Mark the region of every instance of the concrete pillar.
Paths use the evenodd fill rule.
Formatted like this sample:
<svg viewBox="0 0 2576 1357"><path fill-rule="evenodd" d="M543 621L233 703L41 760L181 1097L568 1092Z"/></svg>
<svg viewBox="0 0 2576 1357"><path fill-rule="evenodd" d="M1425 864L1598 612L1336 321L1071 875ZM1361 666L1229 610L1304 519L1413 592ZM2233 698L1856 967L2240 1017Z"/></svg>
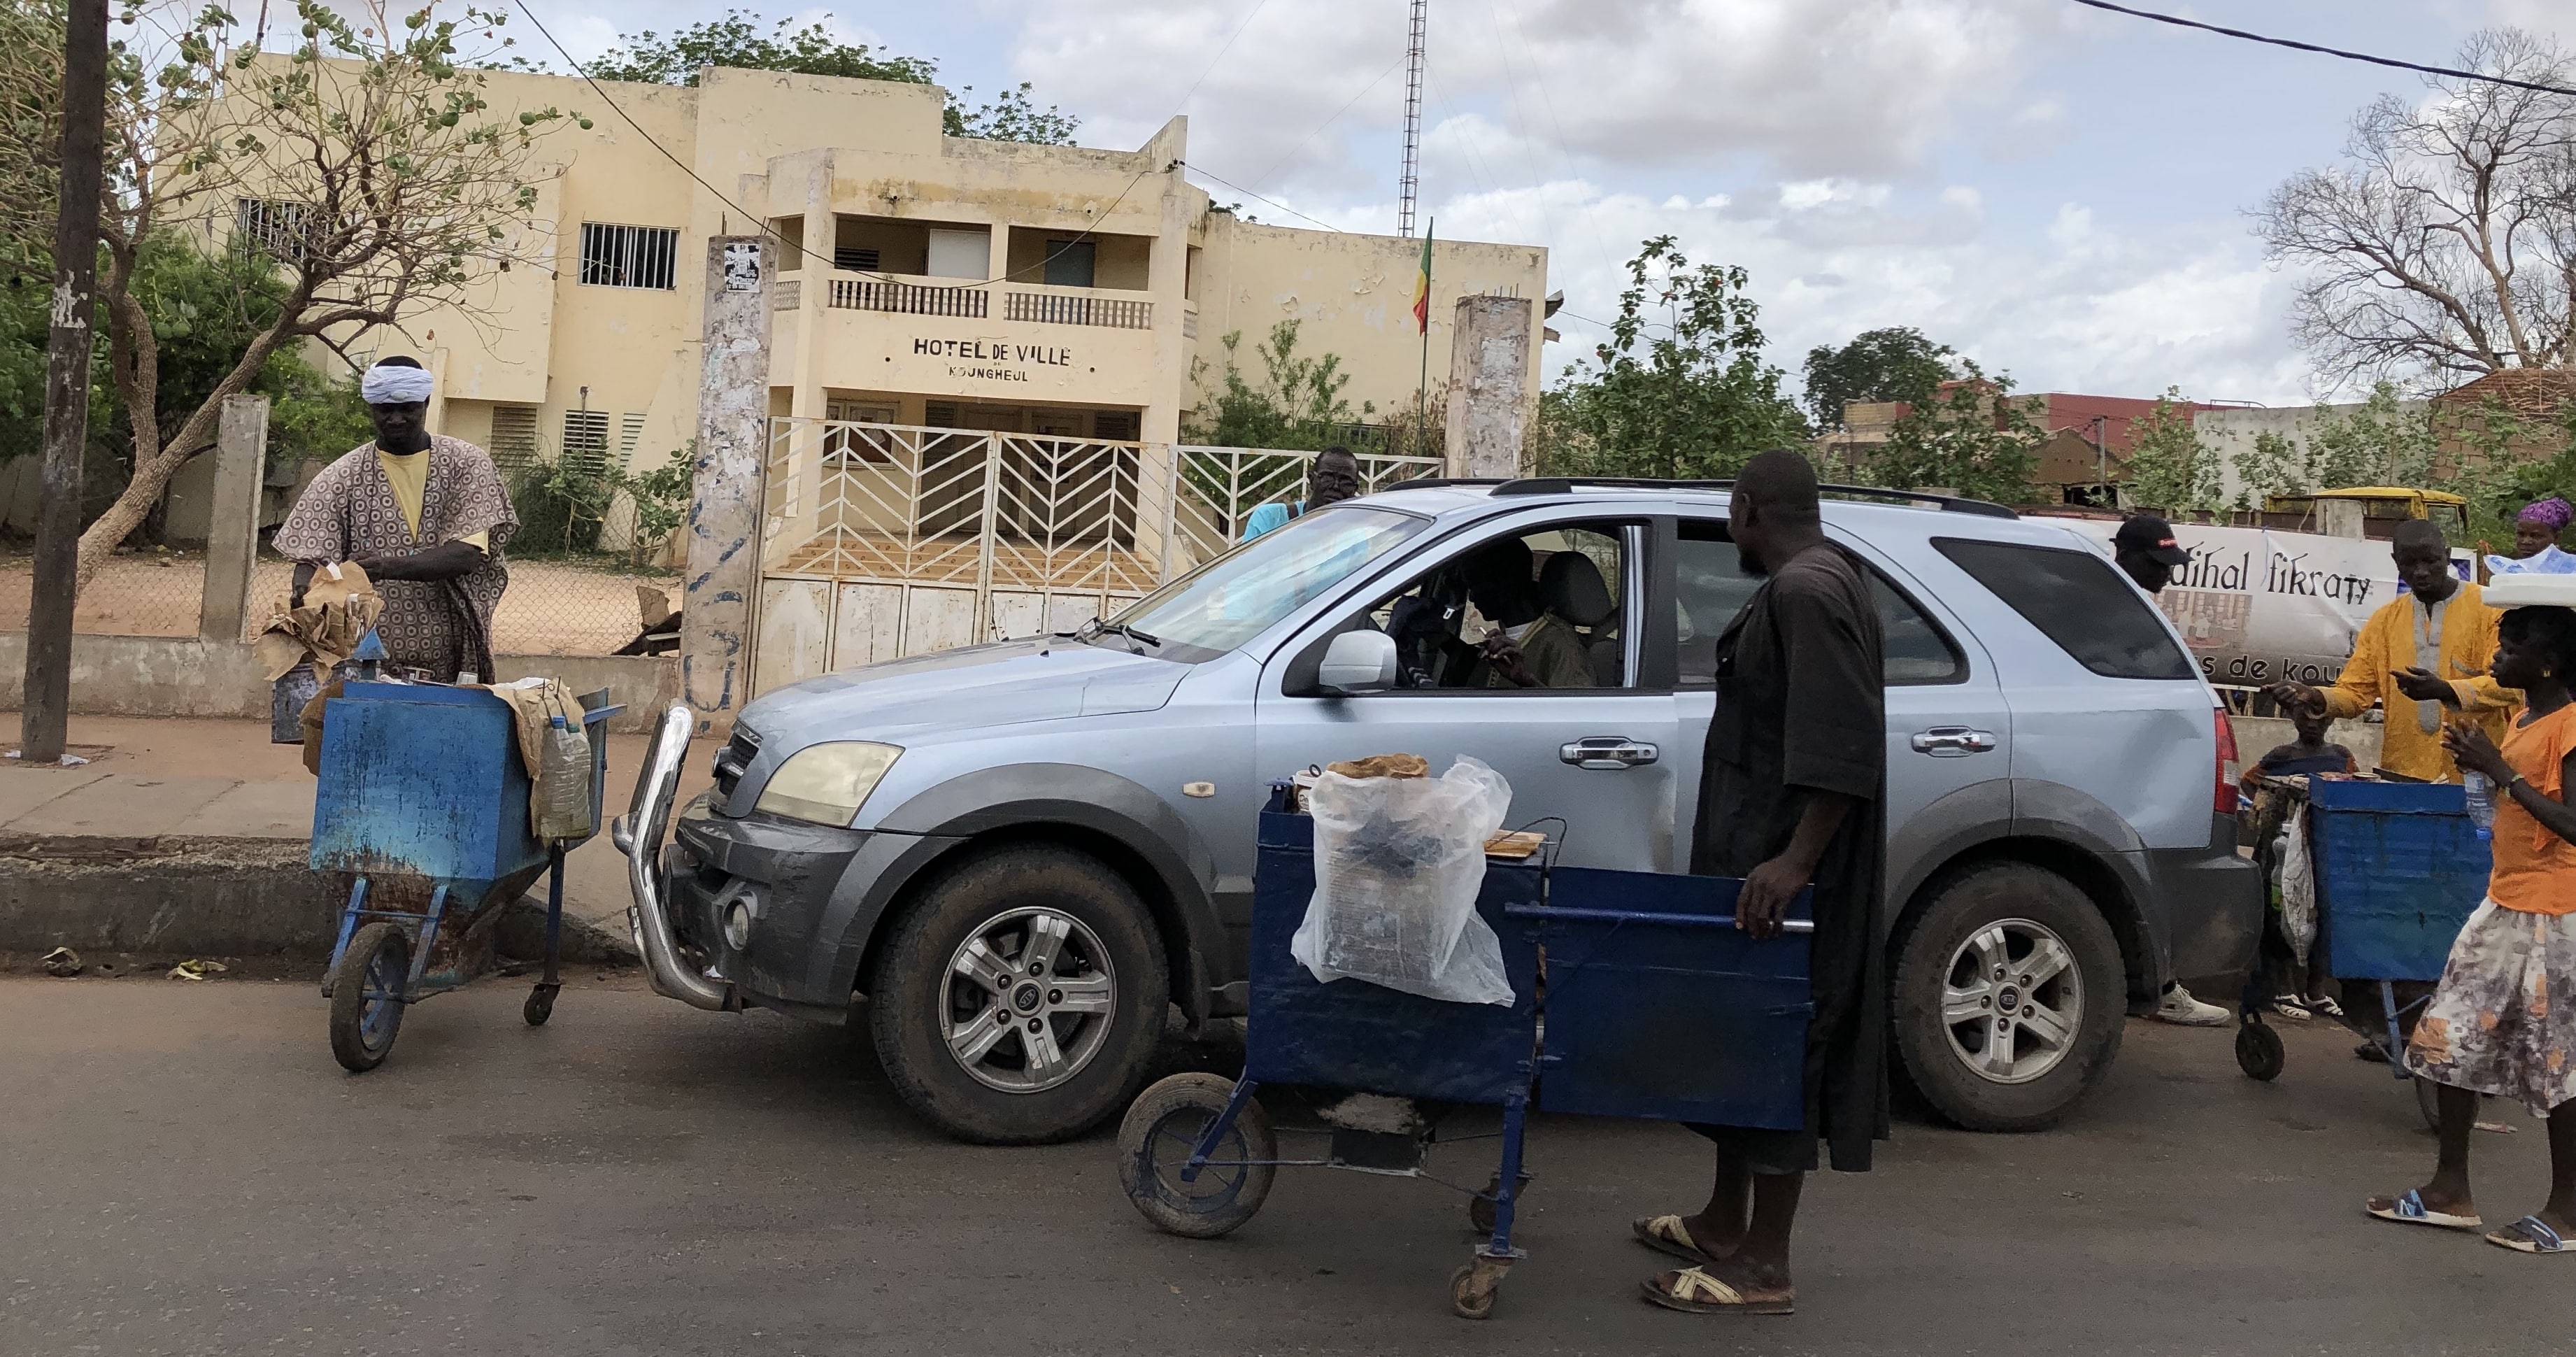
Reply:
<svg viewBox="0 0 2576 1357"><path fill-rule="evenodd" d="M227 396L221 408L214 457L206 567L201 604L200 637L208 641L239 643L243 638L248 613L252 566L256 553L269 407L268 397L258 395Z"/></svg>
<svg viewBox="0 0 2576 1357"><path fill-rule="evenodd" d="M1452 328L1449 391L1445 410L1447 475L1508 478L1519 474L1529 400L1528 375L1536 303L1527 297L1465 296L1457 301Z"/></svg>
<svg viewBox="0 0 2576 1357"><path fill-rule="evenodd" d="M686 522L680 693L698 717L700 734L728 726L748 696L760 566L758 531L763 461L768 442L771 300L777 262L775 245L768 236L719 236L710 239L704 288L703 354L692 502Z"/></svg>
<svg viewBox="0 0 2576 1357"><path fill-rule="evenodd" d="M2349 499L2320 499L2315 502L2319 531L2324 535L2360 540L2366 536L2362 501Z"/></svg>

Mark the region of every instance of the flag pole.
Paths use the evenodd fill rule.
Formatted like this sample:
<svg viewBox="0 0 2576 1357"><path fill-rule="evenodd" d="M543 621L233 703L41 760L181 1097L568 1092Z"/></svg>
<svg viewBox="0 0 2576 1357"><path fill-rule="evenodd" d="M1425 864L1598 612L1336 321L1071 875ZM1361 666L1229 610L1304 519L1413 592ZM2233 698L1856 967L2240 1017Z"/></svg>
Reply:
<svg viewBox="0 0 2576 1357"><path fill-rule="evenodd" d="M1422 308L1420 319L1421 343L1421 359L1417 390L1417 455L1427 455L1427 380L1432 242L1436 231L1436 217L1426 220L1421 272Z"/></svg>

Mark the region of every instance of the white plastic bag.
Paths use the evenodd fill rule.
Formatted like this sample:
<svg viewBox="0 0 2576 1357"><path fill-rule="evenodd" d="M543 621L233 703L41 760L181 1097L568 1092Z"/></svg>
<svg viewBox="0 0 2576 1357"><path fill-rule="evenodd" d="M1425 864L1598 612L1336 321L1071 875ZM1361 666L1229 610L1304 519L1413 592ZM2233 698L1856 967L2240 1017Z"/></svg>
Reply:
<svg viewBox="0 0 2576 1357"><path fill-rule="evenodd" d="M2307 807L2303 804L2292 811L2284 827L2280 872L2280 887L2284 934L2291 943L2297 963L2304 968L2317 932L2315 877L2307 830Z"/></svg>
<svg viewBox="0 0 2576 1357"><path fill-rule="evenodd" d="M1500 829L1509 807L1511 789L1499 773L1476 759L1462 757L1440 778L1352 778L1328 772L1316 781L1305 800L1314 825L1316 889L1290 951L1321 982L1349 977L1438 1000L1509 1005L1514 998L1494 931L1474 910L1485 871L1485 843Z"/></svg>

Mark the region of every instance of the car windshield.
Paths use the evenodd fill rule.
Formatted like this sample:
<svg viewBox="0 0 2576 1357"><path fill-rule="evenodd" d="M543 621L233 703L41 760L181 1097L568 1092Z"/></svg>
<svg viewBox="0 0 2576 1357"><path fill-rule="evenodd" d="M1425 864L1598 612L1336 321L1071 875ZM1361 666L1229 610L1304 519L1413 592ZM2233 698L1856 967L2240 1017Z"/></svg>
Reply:
<svg viewBox="0 0 2576 1357"><path fill-rule="evenodd" d="M1152 639L1154 654L1195 662L1234 649L1428 526L1427 519L1380 508L1345 505L1302 515L1175 580L1118 615L1110 625ZM1131 639L1113 631L1104 638Z"/></svg>

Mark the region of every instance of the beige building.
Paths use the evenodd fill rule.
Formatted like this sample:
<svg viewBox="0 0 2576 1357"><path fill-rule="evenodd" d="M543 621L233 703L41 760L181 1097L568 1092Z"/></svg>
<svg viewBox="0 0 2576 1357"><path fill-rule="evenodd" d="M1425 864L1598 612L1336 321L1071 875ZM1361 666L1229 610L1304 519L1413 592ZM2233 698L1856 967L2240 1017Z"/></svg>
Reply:
<svg viewBox="0 0 2576 1357"><path fill-rule="evenodd" d="M485 277L468 308L425 311L366 347L417 353L441 379L432 427L507 454L589 450L646 466L687 442L695 428L700 303L708 238L771 226L781 239L771 409L784 415L1167 443L1220 377L1224 334L1241 333L1239 364L1258 379L1253 347L1280 320L1300 321L1299 352L1339 354L1353 408L1409 406L1424 357L1410 310L1420 243L1408 239L1256 224L1218 206L1185 179L1186 121L1177 118L1135 152L944 137L937 87L716 68L696 88L607 83L615 112L578 79L493 71L490 92L498 109L561 107L591 118L591 131L566 127L543 139L537 217L514 253L539 265ZM1438 241L1428 357L1435 382L1449 370L1448 333L1456 298L1473 293L1527 297L1535 310L1547 290L1543 247ZM1534 410L1542 353L1530 345L1527 388Z"/></svg>

